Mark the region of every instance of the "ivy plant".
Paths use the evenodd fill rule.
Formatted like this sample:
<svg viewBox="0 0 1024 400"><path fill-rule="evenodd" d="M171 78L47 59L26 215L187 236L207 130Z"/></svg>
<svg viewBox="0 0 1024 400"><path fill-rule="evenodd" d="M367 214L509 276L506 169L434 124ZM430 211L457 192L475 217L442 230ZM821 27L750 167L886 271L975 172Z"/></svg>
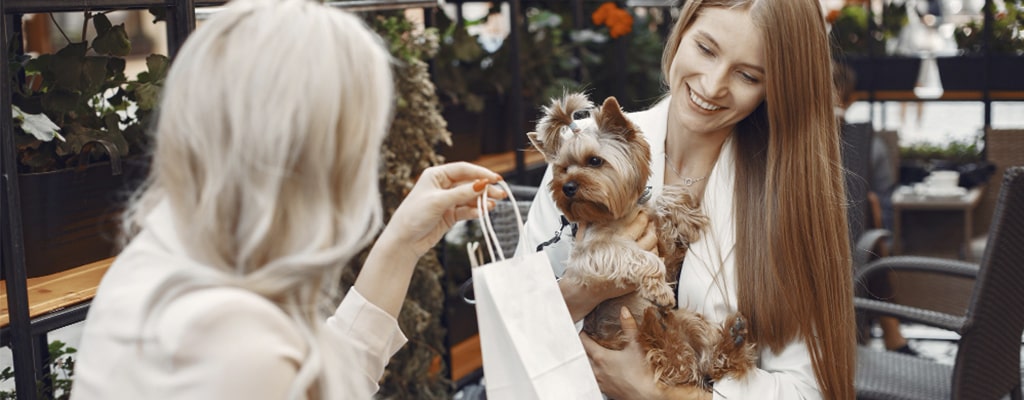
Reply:
<svg viewBox="0 0 1024 400"><path fill-rule="evenodd" d="M36 381L36 398L43 399L65 400L70 397L75 361L73 355L78 351L61 341L54 341L49 343L48 348L50 357L46 362L49 368L49 380L52 386L48 387L41 381ZM7 382L14 378L14 370L9 366L0 371L0 382ZM14 400L18 398L15 390L0 390L0 400Z"/></svg>
<svg viewBox="0 0 1024 400"><path fill-rule="evenodd" d="M105 14L86 11L83 32L91 22L97 36L91 41L73 41L64 36L68 43L54 54L45 54L32 58L23 54L21 35L15 35L9 45L13 114L20 172L44 172L85 165L90 162L108 158L114 153L121 158L141 153L147 146L146 129L157 103L169 63L168 57L156 54L146 57L147 70L130 79L125 76L126 56L131 52L131 45L123 23L114 26Z"/></svg>

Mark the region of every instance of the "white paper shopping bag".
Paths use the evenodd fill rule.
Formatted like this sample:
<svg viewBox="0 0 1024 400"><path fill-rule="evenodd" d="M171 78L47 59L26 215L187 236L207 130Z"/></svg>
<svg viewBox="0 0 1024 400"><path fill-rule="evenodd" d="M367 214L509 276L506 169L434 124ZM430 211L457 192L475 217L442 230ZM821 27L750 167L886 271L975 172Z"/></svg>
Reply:
<svg viewBox="0 0 1024 400"><path fill-rule="evenodd" d="M473 268L472 273L486 390L489 400L568 399L602 399L601 395L588 360L557 284L547 256L542 252L520 255L506 260L498 243L483 205L487 199L480 198L481 224L484 231L484 240L493 262ZM524 233L523 222L517 205L513 204L519 226L520 238ZM470 244L470 259L477 260L475 248L479 245Z"/></svg>

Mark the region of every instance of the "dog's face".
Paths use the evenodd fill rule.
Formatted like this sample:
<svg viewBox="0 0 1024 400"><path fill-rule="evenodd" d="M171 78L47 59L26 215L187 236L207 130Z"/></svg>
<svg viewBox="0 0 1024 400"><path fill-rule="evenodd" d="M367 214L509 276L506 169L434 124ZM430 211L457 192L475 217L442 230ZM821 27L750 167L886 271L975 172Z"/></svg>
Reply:
<svg viewBox="0 0 1024 400"><path fill-rule="evenodd" d="M637 128L627 119L614 97L608 97L600 108L590 111L594 122L578 129L572 121L573 113L590 104L582 95L571 95L555 101L538 124L538 132L528 135L534 146L544 154L553 171L553 179L549 188L557 205L569 220L576 222L599 222L619 219L637 206L637 201L645 190L650 171L650 147ZM562 130L570 126L568 137L562 137Z"/></svg>

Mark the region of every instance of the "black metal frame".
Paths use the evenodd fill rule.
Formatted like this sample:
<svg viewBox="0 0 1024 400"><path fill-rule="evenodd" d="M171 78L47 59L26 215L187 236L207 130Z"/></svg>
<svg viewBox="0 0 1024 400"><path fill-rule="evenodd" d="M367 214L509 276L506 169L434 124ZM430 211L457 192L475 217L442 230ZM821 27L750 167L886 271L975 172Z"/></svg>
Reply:
<svg viewBox="0 0 1024 400"><path fill-rule="evenodd" d="M29 306L19 182L11 110L11 93L7 46L16 28L20 29L20 15L29 13L66 12L89 10L132 9L166 6L171 12L167 13L168 56L173 58L180 46L196 27L195 10L197 6L221 6L227 1L163 0L0 0L0 29L3 45L0 58L0 90L0 164L0 218L3 227L0 231L0 263L5 273L10 325L0 328L0 346L11 346L17 394L19 400L36 400L36 379L45 380L48 375L45 361L48 357L47 332L84 320L89 309L89 300L32 318L29 314ZM403 8L436 7L438 0L351 0L330 2L330 5L352 11L368 11Z"/></svg>

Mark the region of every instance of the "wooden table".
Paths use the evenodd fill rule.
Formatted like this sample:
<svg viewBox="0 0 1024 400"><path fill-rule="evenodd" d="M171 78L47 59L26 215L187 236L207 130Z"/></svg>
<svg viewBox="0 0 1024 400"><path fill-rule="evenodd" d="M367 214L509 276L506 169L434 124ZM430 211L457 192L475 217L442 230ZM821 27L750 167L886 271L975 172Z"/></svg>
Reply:
<svg viewBox="0 0 1024 400"><path fill-rule="evenodd" d="M92 299L103 276L114 260L113 257L53 274L34 278L27 279L27 287L30 317L32 318ZM10 322L7 294L6 282L0 280L0 327L6 327Z"/></svg>
<svg viewBox="0 0 1024 400"><path fill-rule="evenodd" d="M902 251L901 215L903 211L914 210L960 211L964 214L963 235L963 249L969 249L972 236L973 212L979 203L984 188L980 186L971 189L963 196L935 198L915 195L910 190L895 190L892 196L894 215L893 225L894 235L894 252L898 254Z"/></svg>

